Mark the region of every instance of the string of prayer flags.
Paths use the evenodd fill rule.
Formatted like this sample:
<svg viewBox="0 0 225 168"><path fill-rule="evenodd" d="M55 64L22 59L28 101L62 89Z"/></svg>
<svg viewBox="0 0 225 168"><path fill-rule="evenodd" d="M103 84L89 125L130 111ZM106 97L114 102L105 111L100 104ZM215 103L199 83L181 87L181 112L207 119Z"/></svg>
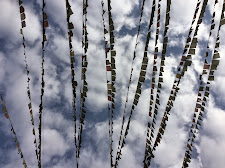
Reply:
<svg viewBox="0 0 225 168"><path fill-rule="evenodd" d="M22 150L19 143L18 139L16 135L16 133L13 126L8 112L3 98L1 94L0 97L1 95L1 99L3 106L3 108L2 109L4 114L6 118L7 119L9 120L11 127L11 131L13 132L14 136L14 140L16 144L18 150L18 154L22 157L21 158L23 161L24 168L28 168L27 164L26 163L25 159L23 155Z"/></svg>
<svg viewBox="0 0 225 168"><path fill-rule="evenodd" d="M47 14L45 12L45 0L43 0L42 13L43 18L42 23L43 34L42 45L42 72L41 77L42 75L41 84L41 102L39 106L39 129L38 127L39 133L39 143L38 147L39 151L38 152L38 167L41 167L41 151L42 143L41 145L42 139L42 121L43 105L44 88L45 87L44 74L44 55L45 47L45 43L47 40L45 32L46 27L48 27Z"/></svg>
<svg viewBox="0 0 225 168"><path fill-rule="evenodd" d="M74 27L72 23L71 21L70 23L70 16L73 15L73 10L72 12L71 6L69 2L69 0L66 0L66 9L67 17L68 39L70 52L70 56L71 72L71 78L72 92L73 96L72 105L73 109L74 127L74 138L76 153L76 160L78 165L78 147L76 135L77 130L77 126L76 119L77 121L76 115L77 117L76 104L76 93L77 81L75 79L75 69L74 71L75 56L72 43L73 30L72 30Z"/></svg>
<svg viewBox="0 0 225 168"><path fill-rule="evenodd" d="M180 65L178 66L178 70L177 74L181 74L181 76L178 75L174 81L174 83L171 91L173 91L172 95L171 93L168 101L168 105L167 105L164 113L164 117L168 117L169 113L173 106L172 107L171 102L174 102L176 98L176 96L179 90L179 88L178 86L181 79L181 78L184 74L187 69L187 67L191 65L192 61L191 60L191 54L190 54L186 56L185 61L181 61L185 59L182 57L180 62L183 62L182 66ZM192 43L192 41L197 42L198 42L197 38L196 38L198 30L197 28L201 23L196 25L195 32L194 31L194 36L193 40L191 40L191 36L192 32L194 29L192 28L195 21L195 19L193 19L189 33L186 44L184 50L183 55L187 54L187 51L191 48L186 46L190 46L189 43L189 42ZM203 18L205 12L204 5L203 5L198 20L202 19L202 16ZM160 126L161 128L163 124L165 129L166 127L166 121L164 120L163 122L162 120ZM154 142L153 151L158 145L158 141L155 140ZM201 1L199 0L196 7L195 12L196 13L197 13L199 8L198 7L198 3ZM159 140L160 139L162 138L162 135L161 135L158 130L157 136L156 138L160 136ZM203 4L206 4L208 3L208 0L204 0ZM150 163L151 161L151 157L150 155L149 162ZM181 71L180 73L181 69L183 69L182 72ZM176 90L173 90L174 89Z"/></svg>
<svg viewBox="0 0 225 168"><path fill-rule="evenodd" d="M157 45L159 33L159 29L160 17L160 2L159 0L158 9L158 15L157 19L156 32L155 49L153 63L153 65L155 65L157 61L158 51L158 47L156 47ZM157 66L153 66L152 73L152 83L151 87L150 100L150 104L149 113L151 116L153 103L152 101L154 100L154 91L155 81L155 77L157 70ZM155 119L156 115L154 115L155 117L154 116L153 120L156 119L156 117ZM148 131L147 132L149 133L150 128L146 130ZM144 161L146 160L146 156L144 160ZM150 135L152 133L151 131ZM147 138L146 142L148 140Z"/></svg>
<svg viewBox="0 0 225 168"><path fill-rule="evenodd" d="M25 46L26 48L25 41L25 37L23 33L23 30L24 26L22 25L21 29L20 29L22 37L24 50L24 54L26 66L25 66L27 73L27 93L29 100L28 106L31 119L32 127L33 127L32 132L32 133L34 136L35 153L38 160L38 152L36 138L35 127L33 114L32 109L31 94L30 87L29 82L30 84L29 72L26 53ZM25 10L23 6L22 5L23 2L21 1L19 1L20 14L21 18L21 22L24 22L25 23L26 16L25 14Z"/></svg>
<svg viewBox="0 0 225 168"><path fill-rule="evenodd" d="M111 4L111 0L107 0L108 6L108 30L107 29L105 25L105 21L104 17L103 17L106 11L104 9L104 4L102 0L102 15L104 30L105 49L106 63L106 70L108 97L108 107L109 125L109 129L110 149L110 162L112 168L114 166L113 161L112 147L113 143L112 134L113 136L113 120L115 104L115 96L116 90L115 86L116 74L116 65L115 63L116 51L114 48L115 39L114 32L114 23L112 17L111 8L112 10ZM109 36L109 39L106 40L106 34L110 35ZM111 57L108 57L107 54L110 53ZM111 75L108 80L108 74L110 74L109 77ZM111 104L111 108L110 106L109 104Z"/></svg>
<svg viewBox="0 0 225 168"><path fill-rule="evenodd" d="M191 147L193 147L194 141L195 138L198 133L199 128L201 125L202 120L203 122L203 113L205 112L205 108L204 108L207 102L207 97L209 96L210 92L209 93L210 83L210 73L207 72L213 71L212 70L212 66L213 64L218 66L219 62L219 58L216 58L213 56L211 62L211 67L206 69L206 75L208 74L209 77L207 82L205 84L201 79L200 82L198 97L196 103L196 107L195 112L193 116L192 125L189 132L189 136L187 144L186 152L184 153L188 153L191 155L192 151ZM218 29L217 35L217 39L215 44L215 48L213 51L213 55L215 55L215 54L219 55L218 49L219 47L219 33L221 26L221 24ZM191 161L191 156L186 155L184 157L183 163L183 167L188 167L188 163L192 162ZM215 6L217 2L217 0L216 0L214 4L214 12L212 20L211 25L214 24L215 10ZM207 62L207 58L208 52L205 57L205 63L203 67L203 71L201 75L199 76L203 76L204 74L205 65ZM224 6L222 10L221 19L219 20L222 20L224 11L225 11L225 4ZM208 39L208 41L209 41L211 34L211 32ZM207 50L209 50L209 46L207 46ZM225 0L224 1L223 5L225 2ZM201 103L203 104L198 104ZM201 89L201 93L200 91Z"/></svg>
<svg viewBox="0 0 225 168"><path fill-rule="evenodd" d="M113 151L112 147L113 137L112 138L113 132L113 125L111 109L114 109L114 102L112 102L112 96L114 93L112 91L112 83L107 83L108 102L108 111L109 129L109 135L110 153L110 166L113 167L113 155L112 151ZM115 66L115 59L111 59L111 64L110 61L107 55L109 51L109 48L107 46L108 41L106 41L106 35L108 32L107 28L106 28L104 16L105 12L104 8L104 4L103 0L102 0L101 5L102 3L102 16L104 31L105 48L105 52L106 68L106 79L108 82L108 76L110 76L111 74L111 78L109 77L112 80L110 81L115 81L115 76L114 74L113 76L111 70L115 68L114 67L112 68L113 63ZM117 54L114 52L113 54L111 50L111 54L113 55ZM110 75L107 74L111 73Z"/></svg>
<svg viewBox="0 0 225 168"><path fill-rule="evenodd" d="M83 50L81 72L81 85L80 94L81 92L80 101L80 112L79 116L80 120L79 124L78 141L78 158L79 158L82 141L82 132L85 118L86 114L85 105L85 98L87 94L88 90L88 84L86 80L86 74L88 62L87 59L88 41L87 23L87 14L88 0L83 0L83 28L82 41L83 47L82 45Z"/></svg>
<svg viewBox="0 0 225 168"><path fill-rule="evenodd" d="M162 78L163 70L163 66L165 66L164 62L165 60L166 49L168 41L168 37L167 33L169 29L170 10L171 0L167 0L167 7L165 21L164 35L163 42L163 46L161 62L160 67L160 72L158 80L158 86L156 98L155 97L154 102L150 99L149 115L150 119L152 117L153 103L155 102L153 121L151 125L148 121L148 125L147 130L146 143L145 154L144 161L143 161L145 166L151 165L150 164L147 159L147 163L146 160L146 159L150 157L147 155L151 155L153 154L146 149L150 149L151 152L151 143L150 138L153 138L154 130L154 126L156 118L158 112L157 105L160 105L160 100L159 96L161 88L161 84L163 83L163 76ZM156 85L155 81L152 80L152 85L153 83L151 90L151 95L153 98L154 94L154 91L153 86ZM157 59L157 53L158 49L157 46L155 49L154 60L156 63ZM160 22L160 17L159 19L160 13L160 7L159 5L158 12L158 18L157 22ZM154 66L153 69L152 76L154 77L155 75L154 70ZM161 132L165 132L161 129ZM157 42L157 40L155 45L156 47ZM156 78L151 78L154 79ZM150 131L151 129L151 133Z"/></svg>
<svg viewBox="0 0 225 168"><path fill-rule="evenodd" d="M136 91L132 105L132 107L128 120L127 127L126 127L124 135L123 134L124 123L125 117L125 112L124 110L123 116L121 129L120 133L120 137L121 137L119 140L117 152L115 162L115 167L119 166L118 165L118 162L121 158L122 153L121 151L125 144L125 141L126 137L128 134L129 127L131 120L132 115L135 108L135 106L137 106L139 100L139 96L141 93L142 86L141 88L142 83L144 83L145 79L146 71L148 63L148 59L147 54L148 50L148 46L151 35L150 29L153 24L153 20L154 16L155 8L156 3L155 0L153 0L152 9L149 23L147 39L146 40L145 47L145 51L144 51L142 63L139 77L138 82L137 88Z"/></svg>
<svg viewBox="0 0 225 168"><path fill-rule="evenodd" d="M111 117L111 147L112 149L113 141L112 137L113 133L113 125L114 109L114 104L115 102L113 101L115 97L116 89L114 85L116 78L116 73L115 69L116 69L115 63L116 51L114 48L114 42L115 44L114 37L114 23L112 18L111 9L112 9L111 5L111 1L109 0L108 1L108 12L109 28L109 32L110 44L111 60L111 67L113 71L111 71L111 75L112 91L112 100ZM110 162L111 164L111 168L114 164L113 163L113 153L112 155L113 150L111 150L111 158Z"/></svg>

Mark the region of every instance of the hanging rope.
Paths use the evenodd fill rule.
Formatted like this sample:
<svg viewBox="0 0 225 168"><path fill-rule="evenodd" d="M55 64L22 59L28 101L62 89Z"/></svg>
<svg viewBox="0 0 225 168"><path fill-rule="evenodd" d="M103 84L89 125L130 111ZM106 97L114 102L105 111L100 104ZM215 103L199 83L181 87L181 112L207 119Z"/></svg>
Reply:
<svg viewBox="0 0 225 168"><path fill-rule="evenodd" d="M43 21L42 26L43 32L42 49L42 75L41 92L41 102L39 106L39 142L38 149L39 147L39 152L38 156L39 156L38 164L39 168L41 168L41 144L42 136L41 138L42 131L41 133L42 125L42 119L43 103L44 89L45 85L44 78L44 58L45 44L44 44L47 39L45 33L45 28L48 27L47 15L44 10L45 6L45 0L41 1L43 2L42 13L43 17Z"/></svg>
<svg viewBox="0 0 225 168"><path fill-rule="evenodd" d="M3 98L1 94L0 94L3 106L3 107L2 109L5 116L9 121L11 126L11 131L13 132L14 136L14 140L16 144L18 150L18 154L22 157L20 158L24 160L23 161L24 168L28 168L28 167L27 165L21 149L19 142L17 138L16 133L13 126L8 112Z"/></svg>
<svg viewBox="0 0 225 168"><path fill-rule="evenodd" d="M197 39L197 35L199 28L200 24L202 23L202 19L204 16L205 11L208 0L204 0L196 27L193 39L191 39L191 35L193 30L193 24L195 21L198 9L199 9L200 1L198 1L193 19L192 24L187 40L183 54L184 55L188 54L186 55L188 56L182 56L180 63L178 67L178 71L176 75L176 78L173 85L169 98L164 114L164 115L161 122L156 138L154 142L154 145L151 152L151 154L158 144L160 142L164 133L166 126L166 121L168 121L168 115L170 115L169 113L173 106L173 102L174 102L176 97L179 90L179 88L178 86L182 76L184 75L185 71L187 71L187 67L190 66L191 66L192 61L191 60L192 55L195 55L195 49L197 45L198 41ZM151 158L155 156L152 153L149 158L147 158L149 166L151 162ZM190 42L191 44L191 45L189 44ZM182 68L182 73L181 71Z"/></svg>
<svg viewBox="0 0 225 168"><path fill-rule="evenodd" d="M88 62L87 59L88 39L87 34L88 36L87 29L87 12L88 2L87 0L83 0L83 25L82 42L82 47L84 51L83 50L82 61L81 79L81 87L80 94L81 92L80 101L81 105L80 112L79 116L80 120L79 128L78 133L78 161L79 161L80 150L81 148L82 138L82 134L84 122L85 117L86 113L85 106L85 97L87 97L88 85L87 81L86 80L86 74ZM77 168L78 166L78 162L77 163Z"/></svg>
<svg viewBox="0 0 225 168"><path fill-rule="evenodd" d="M109 81L107 78L107 87L108 97L108 101L111 102L111 109L109 105L108 106L109 124L109 128L110 146L110 163L112 168L113 166L113 153L112 155L113 149L112 150L113 141L113 137L112 139L113 131L113 120L115 105L115 98L116 90L115 86L116 74L116 67L115 63L116 51L114 48L114 44L115 42L114 37L115 39L114 32L114 25L112 17L111 8L112 10L111 4L111 0L107 0L108 6L108 13L109 29L109 41L110 42L106 41L105 35L106 33L107 35L108 31L105 26L104 21L104 17L103 17L104 35L105 45L106 63L106 71L108 71L111 73L111 78ZM109 51L111 55L110 59L107 59L107 54ZM102 17L104 14L105 12L103 8L104 4L102 0L102 10L103 12ZM106 73L107 76L107 72Z"/></svg>
<svg viewBox="0 0 225 168"><path fill-rule="evenodd" d="M125 105L123 115L122 125L124 124L125 114L126 114L126 110L128 99L129 91L131 83L132 76L133 72L133 68L134 60L136 56L136 49L139 42L138 40L140 32L140 28L143 14L145 2L145 0L143 0L142 4L140 17L139 21L138 30L137 34L136 39L135 47L133 56L131 69L130 74L129 82L128 84L128 88L127 92ZM122 136L122 131L121 129L120 136L121 137ZM120 138L120 142L121 140L121 138ZM111 157L112 159L112 156Z"/></svg>
<svg viewBox="0 0 225 168"><path fill-rule="evenodd" d="M27 77L27 93L29 100L28 106L30 114L33 130L32 128L32 132L34 136L35 153L38 160L38 154L37 145L35 129L34 119L33 114L32 107L31 94L30 87L29 82L30 84L29 72L27 60L26 53L26 51L25 46L26 48L25 41L25 37L23 33L23 28L26 27L26 23L25 20L26 16L25 14L25 10L22 4L23 2L20 0L19 1L19 5L21 21L21 27L20 32L22 36L23 41L24 53L25 61L26 65Z"/></svg>
<svg viewBox="0 0 225 168"><path fill-rule="evenodd" d="M71 8L71 4L70 6L69 0L65 0L66 4L67 19L68 35L68 39L70 52L70 56L71 72L71 78L72 90L73 98L72 103L73 109L74 127L74 138L76 153L76 161L78 164L78 148L76 134L76 129L77 131L76 124L77 126L76 121L76 93L77 81L75 79L74 62L75 64L75 56L72 44L72 39L74 26L72 22L70 22L70 17L73 13L72 9Z"/></svg>
<svg viewBox="0 0 225 168"><path fill-rule="evenodd" d="M154 102L155 104L154 110L155 108L152 125L148 121L147 133L146 144L144 161L144 167L147 167L146 159L148 155L151 150L151 144L152 140L150 135L154 134L154 126L156 118L158 112L158 108L156 104L160 105L160 101L159 96L163 80L162 73L164 72L163 67L164 65L165 67L164 61L165 59L166 49L168 41L168 37L167 33L169 29L169 25L170 13L171 0L167 0L167 5L165 23L164 33L163 46L162 55L160 67L160 72L157 86L158 84L157 95L153 102L152 99L154 94L155 78L152 78L152 84L150 101L149 116L151 119L152 117L152 109ZM155 65L157 60L157 53L155 53L154 56L154 60L153 65ZM155 66L153 66L153 73L152 71L153 77L155 74ZM160 14L160 10L158 10L158 19L159 21ZM159 48L155 48L155 51L159 50L157 49ZM149 135L149 133L151 129L151 133ZM158 32L158 28L157 26L157 30ZM156 43L157 45L157 40ZM158 20L157 22L159 22Z"/></svg>
<svg viewBox="0 0 225 168"><path fill-rule="evenodd" d="M127 92L125 104L123 115L123 118L125 118L126 109L128 101L129 90L130 88L132 77L133 73L133 69L134 61L136 57L136 49L139 42L138 39L139 38L140 30L141 22L143 14L145 2L145 0L143 0L142 4L141 13L139 21L138 31L137 33L135 47L133 56L131 68L130 75ZM124 120L122 120L122 123L124 123Z"/></svg>
<svg viewBox="0 0 225 168"><path fill-rule="evenodd" d="M224 23L221 22L224 17L225 5L225 0L223 3L223 7L221 16L220 23L217 34L217 40L216 38L215 48L213 51L213 56L211 60L211 66L207 63L207 59L209 51L209 46L207 46L207 50L205 58L205 62L203 67L203 71L201 75L199 76L200 78L200 83L197 101L196 102L196 106L194 114L192 121L192 125L189 132L189 136L187 144L184 158L182 167L184 168L188 167L188 163L192 162L191 161L192 148L194 144L194 139L195 139L202 121L203 121L203 113L205 112L205 108L210 92L210 81L214 81L214 73L217 68L218 64L219 66L219 61L220 55L218 51L220 42L219 41L219 32L222 25L225 24L225 20ZM215 6L218 1L216 0L214 6L213 18L212 19L210 32L209 37L210 38L211 35L215 25L214 21L215 15ZM204 83L203 79L203 75L207 75L208 79L206 83ZM209 39L208 41L209 44Z"/></svg>
<svg viewBox="0 0 225 168"><path fill-rule="evenodd" d="M153 62L152 77L152 81L150 97L150 116L153 116L151 115L152 107L151 105L153 105L152 102L153 104L154 96L155 80L155 76L157 72L157 68L156 63L157 65L158 48L157 46L159 34L160 22L160 18L161 2L160 4L161 0L159 0L158 8L157 12L158 11L157 19L156 30L155 42L154 57ZM154 114L155 117L156 113L155 115L156 111ZM153 121L154 123L154 118Z"/></svg>
<svg viewBox="0 0 225 168"><path fill-rule="evenodd" d="M108 87L108 72L111 73L111 69L112 69L110 61L107 55L110 49L107 45L108 45L108 41L106 39L106 35L108 32L107 28L106 28L104 16L105 12L104 8L104 4L103 0L101 1L102 7L102 14L103 28L104 36L105 52L106 69L107 91L108 97L108 112L109 128L109 136L110 152L110 164L111 168L113 167L113 157L112 150L113 152L112 145L113 140L112 137L113 133L111 132L112 126L112 120L111 109L113 104L112 103L111 98L112 94L112 90ZM110 79L112 82L112 75L110 74L111 75Z"/></svg>
<svg viewBox="0 0 225 168"><path fill-rule="evenodd" d="M129 117L127 125L124 136L123 135L123 130L125 117L125 113L122 120L122 124L121 129L119 142L117 151L116 155L115 166L116 168L118 166L118 162L121 158L121 149L124 147L125 143L126 136L128 135L128 132L131 119L132 114L134 110L138 103L140 95L141 95L141 86L143 82L144 84L145 79L146 71L148 63L148 56L147 58L148 47L149 41L151 37L151 30L150 32L151 27L153 24L154 15L155 9L156 3L155 5L155 0L153 0L152 9L149 23L147 39L146 38L145 50L144 52L142 64L140 73L137 87L133 102L131 111Z"/></svg>

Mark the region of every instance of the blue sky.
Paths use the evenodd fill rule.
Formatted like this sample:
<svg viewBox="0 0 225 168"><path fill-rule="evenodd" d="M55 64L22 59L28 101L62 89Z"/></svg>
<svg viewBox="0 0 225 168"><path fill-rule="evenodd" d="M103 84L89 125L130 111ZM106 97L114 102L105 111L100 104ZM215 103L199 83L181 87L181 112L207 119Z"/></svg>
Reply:
<svg viewBox="0 0 225 168"><path fill-rule="evenodd" d="M74 125L72 114L72 96L70 64L67 30L65 0L47 0L46 5L46 12L48 16L49 26L46 30L47 41L45 56L45 92L44 96L42 157L43 167L56 168L66 167L71 168L75 166L75 147L73 139ZM26 161L29 167L37 167L37 161L35 157L35 149L33 143L32 128L28 106L26 75L22 41L20 33L20 19L18 2L13 0L0 0L1 9L0 14L0 91L4 99ZM106 168L110 166L108 129L107 98L107 91L105 71L105 61L103 37L103 30L101 14L101 0L89 1L87 27L89 42L89 47L87 55L89 63L87 73L88 91L86 101L87 112L83 134L83 139L80 159L79 163L81 168ZM196 55L192 57L193 61L192 65L181 80L179 92L168 122L166 130L162 140L155 153L155 157L152 161L152 168L179 168L182 164L189 130L196 103L199 81L198 77L202 70L204 62L204 56L210 28L210 20L213 10L214 0L209 0L206 11L206 15L199 29L198 37L199 43L196 50ZM223 68L225 64L225 40L220 38L220 64L215 73L215 80L211 84L209 101L202 126L196 140L193 159L189 167L194 168L221 168L225 167L225 134L224 130L225 124L224 87L225 75ZM117 149L126 94L139 20L141 1L129 0L112 0L112 14L115 29L116 69L117 74L116 83L116 96L115 100L116 106L114 126L114 157ZM179 63L191 23L197 0L172 0L170 26L168 34L169 39L166 57L163 88L161 94L161 104L156 125L157 131L169 96L174 79L177 67ZM149 62L146 79L138 105L132 117L130 128L125 147L122 150L122 158L119 162L119 167L138 168L143 167L142 162L144 157L149 105L155 32L155 21L151 30L153 33L148 52ZM38 115L40 100L41 78L41 53L42 31L41 23L42 15L41 11L42 5L42 0L24 1L24 5L27 25L24 31L26 42L26 51L30 74L30 82L33 110L35 121L36 133L38 133ZM0 168L24 167L18 154L9 122L1 111L0 116ZM127 112L130 111L140 71L152 1L146 0L141 27L129 97ZM78 86L77 94L79 93L82 46L82 1L69 0L74 13L71 17L74 27L73 45L77 62L75 69ZM214 47L221 10L222 0L216 6L216 25L210 40L210 50ZM165 12L165 4L166 0L162 0L161 19L159 46L160 52L162 47ZM221 27L220 37L225 37L225 28ZM126 118L125 127L127 122Z"/></svg>

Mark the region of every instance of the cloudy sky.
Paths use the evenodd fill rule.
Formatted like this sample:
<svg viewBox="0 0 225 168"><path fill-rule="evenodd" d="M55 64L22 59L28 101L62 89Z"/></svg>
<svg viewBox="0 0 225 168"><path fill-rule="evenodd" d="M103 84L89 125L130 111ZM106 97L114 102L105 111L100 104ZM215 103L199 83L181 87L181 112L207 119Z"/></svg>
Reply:
<svg viewBox="0 0 225 168"><path fill-rule="evenodd" d="M47 41L45 56L45 92L43 102L42 163L43 167L56 168L64 167L69 168L75 167L76 161L74 139L74 123L72 115L72 98L71 77L66 15L66 6L64 0L46 0L46 6L45 10L48 16L49 26L46 30ZM0 0L0 91L4 99L28 167L37 168L37 161L35 157L35 148L33 144L32 128L28 106L29 100L27 96L27 79L23 52L22 37L20 33L21 24L18 2L14 0ZM89 46L87 55L88 61L87 79L88 85L88 91L85 103L87 110L81 153L79 163L81 168L110 168L107 104L108 105L105 65L104 40L102 17L101 0L88 1L89 5L87 11L87 27L89 42ZM209 35L211 18L213 11L214 0L209 0L203 22L199 28L198 37L199 43L191 66L185 74L180 83L180 89L167 123L167 128L161 142L156 151L151 167L156 168L178 168L182 166L187 141L196 102L199 84L199 75L202 71L205 53ZM225 72L223 68L225 64L225 40L220 38L220 50L221 61L215 73L215 81L211 82L210 95L203 123L196 140L193 158L189 168L225 168L225 130L225 97ZM116 68L117 77L116 82L115 114L113 139L114 157L116 152L129 79L142 2L141 0L113 0L111 4L115 30ZM161 94L161 104L156 129L157 130L166 105L188 34L197 2L196 0L172 0L171 7L168 49L166 55L163 88ZM126 144L122 151L122 158L119 162L119 167L138 168L143 167L150 96L150 92L156 25L156 18L155 18L150 42L148 55L149 59L145 83L143 87L140 99L132 118ZM26 41L26 52L30 73L30 81L31 93L36 132L38 134L38 116L41 88L41 53L42 31L42 0L25 0L23 4L26 15L26 26L23 30ZM1 111L0 116L0 168L23 167L22 161L18 153L9 122ZM141 66L151 9L152 1L146 0L137 50L127 108L128 113L132 104ZM74 27L73 45L77 61L75 68L78 84L77 93L79 98L80 77L82 46L82 0L69 0L74 13L71 17ZM216 13L215 20L216 25L209 42L211 51L213 49L219 24L223 1L220 0L215 9ZM160 52L162 47L166 0L162 0L159 46ZM225 28L221 27L220 37L225 36Z"/></svg>

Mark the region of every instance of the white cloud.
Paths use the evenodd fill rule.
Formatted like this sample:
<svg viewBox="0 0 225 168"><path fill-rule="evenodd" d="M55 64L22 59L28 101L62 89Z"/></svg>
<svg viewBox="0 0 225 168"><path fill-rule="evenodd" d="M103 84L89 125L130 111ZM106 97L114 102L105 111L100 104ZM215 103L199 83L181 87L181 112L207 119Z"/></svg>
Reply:
<svg viewBox="0 0 225 168"><path fill-rule="evenodd" d="M44 129L43 134L43 148L42 153L43 162L45 163L49 162L52 157L57 155L62 156L65 154L65 153L70 147L66 142L64 139L64 137L58 131L51 129Z"/></svg>
<svg viewBox="0 0 225 168"><path fill-rule="evenodd" d="M0 2L0 6L2 6L2 9L0 13L0 18L1 22L0 31L1 33L0 38L3 38L8 37L4 40L8 40L12 43L15 44L19 41L21 41L20 34L19 35L21 25L20 20L19 12L19 8L17 4L11 0L9 1L5 1L5 0Z"/></svg>
<svg viewBox="0 0 225 168"><path fill-rule="evenodd" d="M65 1L46 1L46 10L50 25L46 32L48 41L45 54L45 87L43 117L43 161L45 166L57 168L64 167L74 167L75 163L74 128L71 105L72 100L69 58ZM105 59L103 39L103 29L101 17L101 0L96 1L89 1L87 26L89 39L87 80L88 88L86 103L87 114L94 117L85 121L84 133L81 152L80 164L81 168L91 167L96 168L109 167L109 146L107 112L107 94L105 70ZM0 14L1 23L0 30L0 44L3 44L0 53L0 89L3 93L16 132L29 167L36 167L37 163L34 157L34 149L28 105L26 75L21 36L19 33L20 25L18 4L11 0L5 0L0 2L1 9ZM152 162L152 167L172 168L181 167L187 138L187 127L190 123L192 117L197 96L198 75L202 70L202 52L204 48L199 44L191 67L187 71L179 85L181 87L169 119L168 126L162 141L155 153L155 158ZM114 157L116 153L128 82L136 36L128 33L122 36L121 29L123 25L130 30L137 27L140 12L133 9L140 9L140 1L129 0L121 1L112 1L112 16L114 20L115 32L115 47L117 51L116 62L117 69L116 88L116 105L114 125ZM223 131L224 125L224 107L222 103L224 99L224 87L225 75L223 70L224 60L224 39L221 38L221 62L215 75L215 79L211 88L212 94L203 127L197 142L199 157L192 160L191 167L195 168L204 167L224 167L225 135ZM168 47L173 48L166 56L163 88L161 95L161 102L155 130L157 130L167 102L172 84L174 80L176 68L183 53L176 53L181 50L187 36L187 32L190 27L196 1L184 1L172 0ZM38 0L36 6L32 3L24 3L27 16L26 20L27 26L24 30L27 45L26 49L31 81L31 92L36 130L38 134L38 115L40 99L41 75L41 15L34 8L42 7L42 2ZM140 168L144 157L145 140L149 106L150 83L146 82L136 110L133 114L128 135L125 146L122 151L122 158L119 162L119 167ZM78 82L77 93L77 100L79 104L80 76L80 63L82 50L81 46L82 20L82 2L74 0L70 2L75 15L70 18L74 25L74 35L72 39L76 57L76 78ZM140 36L140 41L137 50L127 109L127 116L129 114L139 75L146 35L143 25L148 24L152 2L146 1ZM0 156L4 154L9 163L0 164L0 167L22 167L21 161L16 152L8 122L1 117L0 123L4 138L10 141L11 149L7 150L0 144ZM155 25L153 27L153 34L149 46L149 64L146 79L151 79L154 44ZM207 40L209 26L205 22L200 28L198 38L203 42ZM162 11L161 19L165 19L165 4L162 0ZM212 13L212 0L210 0L210 12ZM132 12L137 12L138 16L132 17ZM224 35L224 29L221 29L221 37ZM108 5L105 1L105 10ZM125 127L128 122L126 117ZM216 22L220 14L217 14Z"/></svg>

